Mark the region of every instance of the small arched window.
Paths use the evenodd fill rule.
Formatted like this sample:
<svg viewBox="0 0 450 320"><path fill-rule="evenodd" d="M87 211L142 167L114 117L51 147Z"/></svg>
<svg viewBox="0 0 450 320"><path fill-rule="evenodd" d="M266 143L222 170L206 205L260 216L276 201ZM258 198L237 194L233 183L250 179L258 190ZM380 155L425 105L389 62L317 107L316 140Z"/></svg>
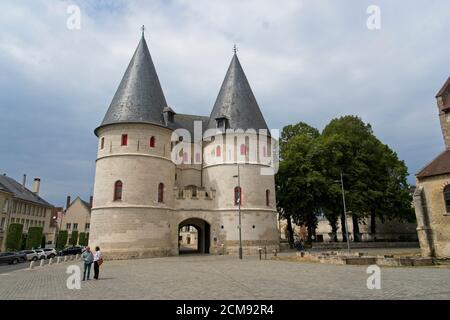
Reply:
<svg viewBox="0 0 450 320"><path fill-rule="evenodd" d="M123 186L121 181L119 180L115 182L114 187L114 201L121 200L122 198L122 188Z"/></svg>
<svg viewBox="0 0 450 320"><path fill-rule="evenodd" d="M266 192L266 206L270 206L270 190L267 189Z"/></svg>
<svg viewBox="0 0 450 320"><path fill-rule="evenodd" d="M104 144L105 140L103 136L101 139L101 149L104 149Z"/></svg>
<svg viewBox="0 0 450 320"><path fill-rule="evenodd" d="M216 148L216 156L219 157L221 156L221 148L222 147L218 146Z"/></svg>
<svg viewBox="0 0 450 320"><path fill-rule="evenodd" d="M242 204L242 195L241 188L238 186L234 188L234 204L237 205Z"/></svg>
<svg viewBox="0 0 450 320"><path fill-rule="evenodd" d="M164 201L164 185L163 183L159 183L158 188L158 202L161 203Z"/></svg>
<svg viewBox="0 0 450 320"><path fill-rule="evenodd" d="M150 139L149 146L150 144L150 147L154 148L155 146L155 138L153 135Z"/></svg>
<svg viewBox="0 0 450 320"><path fill-rule="evenodd" d="M446 208L446 212L449 213L450 213L450 185L447 185L444 189L444 197Z"/></svg>

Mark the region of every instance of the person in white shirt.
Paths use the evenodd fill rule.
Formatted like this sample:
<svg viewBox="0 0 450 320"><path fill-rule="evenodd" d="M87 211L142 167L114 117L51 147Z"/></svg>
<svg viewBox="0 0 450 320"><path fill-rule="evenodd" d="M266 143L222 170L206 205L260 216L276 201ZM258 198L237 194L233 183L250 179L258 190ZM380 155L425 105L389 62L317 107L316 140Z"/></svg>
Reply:
<svg viewBox="0 0 450 320"><path fill-rule="evenodd" d="M97 280L98 280L99 274L99 268L103 261L101 252L99 247L97 246L95 247L94 262L94 279Z"/></svg>

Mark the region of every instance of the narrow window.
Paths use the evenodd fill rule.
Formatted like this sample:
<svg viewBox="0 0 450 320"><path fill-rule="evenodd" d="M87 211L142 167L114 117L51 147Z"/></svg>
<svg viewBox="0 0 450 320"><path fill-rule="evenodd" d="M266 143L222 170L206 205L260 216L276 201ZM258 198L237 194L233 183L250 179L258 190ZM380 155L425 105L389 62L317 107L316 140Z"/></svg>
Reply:
<svg viewBox="0 0 450 320"><path fill-rule="evenodd" d="M101 139L101 149L104 149L104 141L105 141L103 136Z"/></svg>
<svg viewBox="0 0 450 320"><path fill-rule="evenodd" d="M449 213L450 213L450 185L447 185L444 189L444 197L446 208L446 212Z"/></svg>
<svg viewBox="0 0 450 320"><path fill-rule="evenodd" d="M218 146L216 148L216 156L219 157L221 156L221 148L222 147Z"/></svg>
<svg viewBox="0 0 450 320"><path fill-rule="evenodd" d="M241 188L237 186L237 187L234 188L234 204L237 205L241 204L242 200L242 195Z"/></svg>
<svg viewBox="0 0 450 320"><path fill-rule="evenodd" d="M270 206L270 190L266 190L266 206Z"/></svg>
<svg viewBox="0 0 450 320"><path fill-rule="evenodd" d="M114 201L121 200L122 198L122 188L123 186L121 181L119 180L120 181L116 181L114 187Z"/></svg>
<svg viewBox="0 0 450 320"><path fill-rule="evenodd" d="M150 147L154 148L155 146L155 138L153 135L150 139Z"/></svg>
<svg viewBox="0 0 450 320"><path fill-rule="evenodd" d="M158 202L161 203L164 201L164 185L163 183L159 183L158 190Z"/></svg>
<svg viewBox="0 0 450 320"><path fill-rule="evenodd" d="M240 154L242 155L246 155L246 148L245 144L241 144L240 149Z"/></svg>
<svg viewBox="0 0 450 320"><path fill-rule="evenodd" d="M195 156L196 162L196 164L200 164L201 162L201 160L200 153L196 153L196 158Z"/></svg>
<svg viewBox="0 0 450 320"><path fill-rule="evenodd" d="M122 146L126 146L128 142L128 135L126 134L122 134L121 143Z"/></svg>

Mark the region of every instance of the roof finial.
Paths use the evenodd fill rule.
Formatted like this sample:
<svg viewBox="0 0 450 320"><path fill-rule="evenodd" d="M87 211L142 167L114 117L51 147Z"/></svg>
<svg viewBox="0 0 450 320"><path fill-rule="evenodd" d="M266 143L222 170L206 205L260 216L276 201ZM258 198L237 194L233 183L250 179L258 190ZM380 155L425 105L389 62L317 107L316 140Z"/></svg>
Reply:
<svg viewBox="0 0 450 320"><path fill-rule="evenodd" d="M143 24L141 28L142 32L142 36L144 36L145 28L145 27Z"/></svg>
<svg viewBox="0 0 450 320"><path fill-rule="evenodd" d="M233 49L234 54L236 55L236 54L238 50L236 44L234 44Z"/></svg>

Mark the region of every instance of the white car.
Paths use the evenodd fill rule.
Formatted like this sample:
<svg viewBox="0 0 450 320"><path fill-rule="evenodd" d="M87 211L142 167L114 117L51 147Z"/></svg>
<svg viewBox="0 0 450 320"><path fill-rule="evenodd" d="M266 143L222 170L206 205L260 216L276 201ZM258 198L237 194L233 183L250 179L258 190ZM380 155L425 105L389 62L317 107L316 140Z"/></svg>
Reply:
<svg viewBox="0 0 450 320"><path fill-rule="evenodd" d="M57 251L55 249L51 248L45 248L41 250L45 251L44 252L46 256L46 258L52 258L56 256L57 256Z"/></svg>
<svg viewBox="0 0 450 320"><path fill-rule="evenodd" d="M26 254L28 262L29 261L35 261L39 259L39 254L34 250L22 250L24 251L19 251L21 252L19 253Z"/></svg>
<svg viewBox="0 0 450 320"><path fill-rule="evenodd" d="M42 249L35 249L37 250L33 250L37 253L38 257L39 260L46 259L47 257L47 256L44 250Z"/></svg>

